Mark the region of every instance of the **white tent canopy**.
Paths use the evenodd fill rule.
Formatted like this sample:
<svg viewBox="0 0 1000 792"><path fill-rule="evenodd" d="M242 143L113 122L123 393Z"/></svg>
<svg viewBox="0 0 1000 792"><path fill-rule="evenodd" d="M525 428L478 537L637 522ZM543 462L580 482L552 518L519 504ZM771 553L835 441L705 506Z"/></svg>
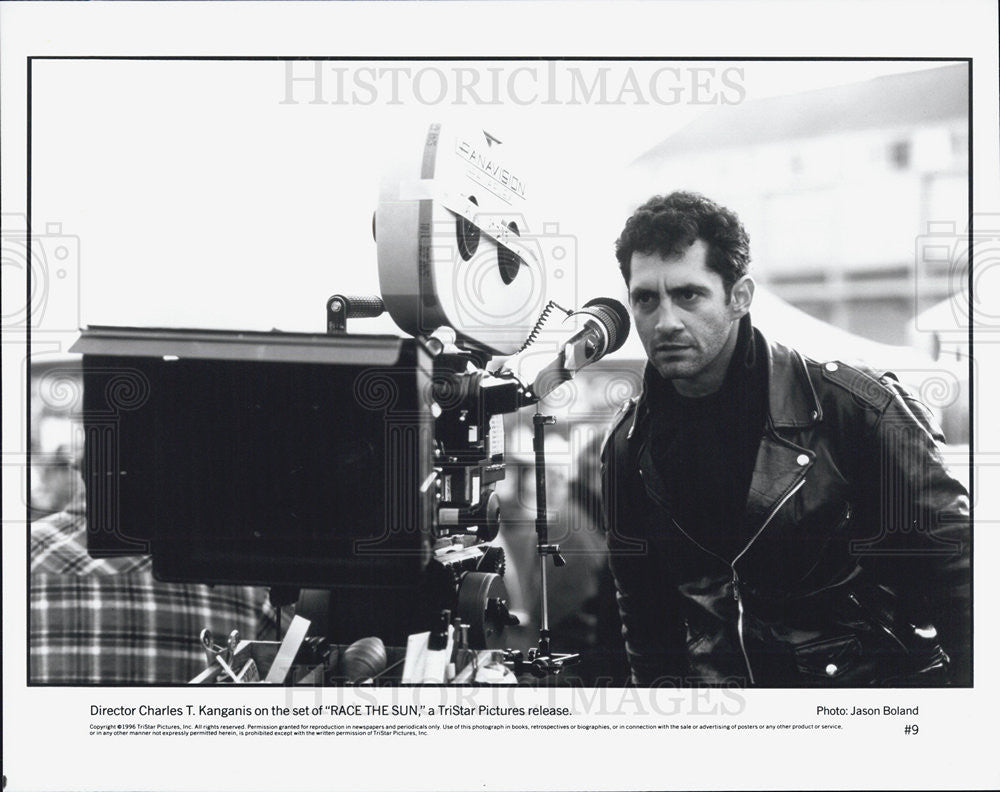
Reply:
<svg viewBox="0 0 1000 792"><path fill-rule="evenodd" d="M811 316L789 304L766 289L758 286L755 293L751 315L754 323L768 338L785 344L818 361L835 360L851 363L862 362L874 369L892 371L904 382L919 393L929 381L954 383L955 387L967 376L967 367L959 363L944 360L936 361L928 354L913 347L884 344L851 333ZM614 357L620 360L644 360L645 354L634 328L625 344Z"/></svg>

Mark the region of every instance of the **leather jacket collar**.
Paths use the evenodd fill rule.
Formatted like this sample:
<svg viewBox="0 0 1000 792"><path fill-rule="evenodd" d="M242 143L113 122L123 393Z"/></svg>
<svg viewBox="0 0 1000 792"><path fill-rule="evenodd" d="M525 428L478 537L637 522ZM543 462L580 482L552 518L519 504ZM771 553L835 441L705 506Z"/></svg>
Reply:
<svg viewBox="0 0 1000 792"><path fill-rule="evenodd" d="M822 419L822 412L818 397L809 378L805 362L799 353L781 344L766 342L762 335L754 328L754 340L758 353L763 353L768 379L768 413L752 476L746 505L747 525L754 538L732 561L739 560L778 510L804 482L804 478L815 462L815 452L803 444L803 434ZM634 419L627 436L631 440L638 424L648 425L647 381L644 377L643 390L640 394ZM645 483L649 495L662 501L665 488L652 466L649 470ZM659 376L648 363L646 376Z"/></svg>
<svg viewBox="0 0 1000 792"><path fill-rule="evenodd" d="M807 372L805 362L799 353L777 342L769 342L757 328L753 328L755 348L762 352L768 380L768 413L767 426L774 430L807 428L823 420L823 416L819 400ZM628 434L629 439L633 436L636 426L648 413L647 393L650 376L659 376L648 361L645 368L642 388L636 400L637 406Z"/></svg>

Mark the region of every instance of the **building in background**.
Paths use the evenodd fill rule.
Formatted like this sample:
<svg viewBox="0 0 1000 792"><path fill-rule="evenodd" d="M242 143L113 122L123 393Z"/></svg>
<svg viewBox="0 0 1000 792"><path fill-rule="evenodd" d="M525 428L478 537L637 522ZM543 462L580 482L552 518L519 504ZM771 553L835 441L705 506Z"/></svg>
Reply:
<svg viewBox="0 0 1000 792"><path fill-rule="evenodd" d="M968 287L961 257L921 256L920 239L930 233L964 235L968 222L968 67L964 63L881 77L864 82L721 107L708 112L638 157L631 166L634 178L651 194L691 188L737 210L750 233L755 278L789 303L840 328L883 343L905 344L915 315Z"/></svg>

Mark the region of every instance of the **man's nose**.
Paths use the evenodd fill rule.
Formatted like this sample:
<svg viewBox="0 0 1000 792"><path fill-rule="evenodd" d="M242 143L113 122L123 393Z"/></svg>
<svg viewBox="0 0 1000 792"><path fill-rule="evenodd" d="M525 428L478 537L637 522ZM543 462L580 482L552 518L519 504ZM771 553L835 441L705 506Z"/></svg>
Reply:
<svg viewBox="0 0 1000 792"><path fill-rule="evenodd" d="M683 328L678 312L669 299L660 301L655 330L660 335L669 336L674 334Z"/></svg>

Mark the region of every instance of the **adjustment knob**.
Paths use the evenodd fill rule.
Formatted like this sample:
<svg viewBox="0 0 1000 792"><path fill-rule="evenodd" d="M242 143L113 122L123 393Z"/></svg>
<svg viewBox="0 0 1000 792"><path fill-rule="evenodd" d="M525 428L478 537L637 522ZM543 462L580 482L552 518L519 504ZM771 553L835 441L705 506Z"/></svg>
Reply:
<svg viewBox="0 0 1000 792"><path fill-rule="evenodd" d="M501 649L501 640L504 629L509 624L498 605L492 603L496 600L506 602L508 595L502 578L496 574L477 572L469 572L462 579L458 594L457 611L462 622L469 625L469 648L480 649Z"/></svg>
<svg viewBox="0 0 1000 792"><path fill-rule="evenodd" d="M491 492L487 500L470 510L470 518L476 520L477 524L476 536L484 542L492 541L498 535L500 527L500 499L496 492Z"/></svg>
<svg viewBox="0 0 1000 792"><path fill-rule="evenodd" d="M506 599L495 597L489 600L486 610L487 618L493 620L497 623L507 626L515 626L520 624L519 618L510 612Z"/></svg>
<svg viewBox="0 0 1000 792"><path fill-rule="evenodd" d="M490 546L485 551L482 558L476 567L477 571L497 574L502 577L505 573L506 567L505 551L502 547Z"/></svg>

